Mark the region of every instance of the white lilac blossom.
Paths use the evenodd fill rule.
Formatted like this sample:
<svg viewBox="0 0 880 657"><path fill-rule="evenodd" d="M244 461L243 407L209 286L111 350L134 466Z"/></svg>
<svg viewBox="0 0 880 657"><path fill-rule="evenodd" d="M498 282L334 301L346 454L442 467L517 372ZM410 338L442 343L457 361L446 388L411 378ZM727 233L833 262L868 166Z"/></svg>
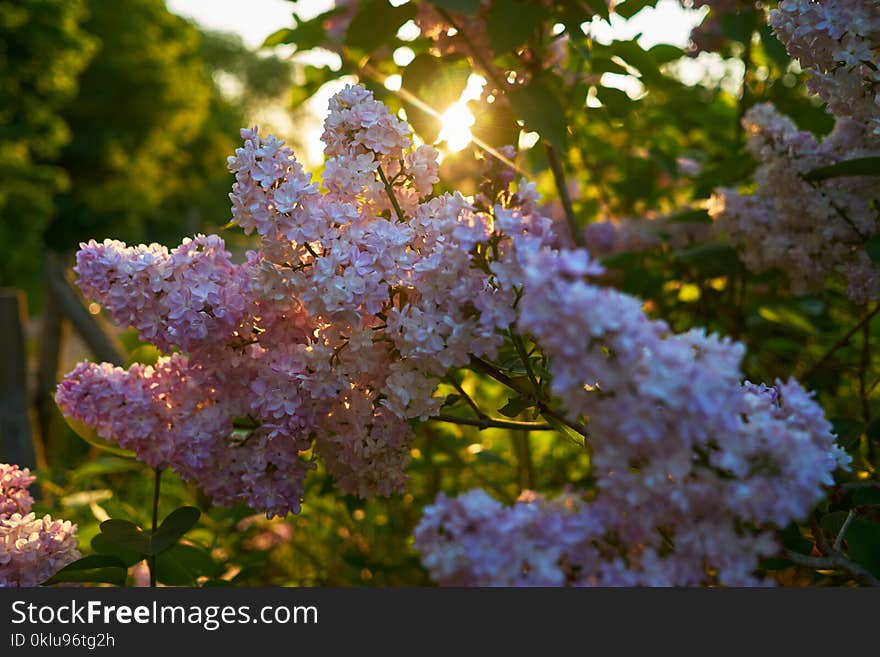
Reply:
<svg viewBox="0 0 880 657"><path fill-rule="evenodd" d="M465 584L693 584L710 576L723 583L751 583L757 557L774 550L767 528L800 517L818 500L834 469L847 464L817 403L794 381L765 388L741 383L742 344L696 330L680 335L644 314L641 301L595 282L602 269L585 250L557 250L551 219L542 215L533 182L504 180L496 197L473 200L458 193L432 194L437 177L436 150L412 145L408 128L362 87L347 87L333 98L323 137L330 163L319 188L283 144L252 129L242 131L244 144L228 162L236 178L232 197L234 221L259 237L259 246L236 265L217 236L199 236L170 251L157 246L129 247L114 241L84 243L77 257L78 284L121 324L132 326L168 354L154 364L122 368L83 362L60 383L56 399L66 415L93 427L101 437L134 451L139 459L155 467L168 467L197 484L219 504L246 503L270 516L300 511L305 478L320 457L342 491L362 497L403 490L413 437L411 421L435 416L443 400L435 391L448 370L494 359L510 328L530 336L550 360L551 388L560 417L576 427L585 423L598 489L591 502L572 491L553 502L534 496L507 510L480 492L431 506L415 536L426 565L439 582Z"/></svg>
<svg viewBox="0 0 880 657"><path fill-rule="evenodd" d="M742 193L734 189L719 189L713 197L709 212L734 244L740 246L744 263L749 269L759 272L778 267L787 273L794 293L801 294L821 288L830 275L841 272L848 286L848 296L858 303L880 298L880 270L866 254L865 242L878 232L877 212L873 205L880 196L880 178L869 176L844 176L821 181L809 181L804 175L813 170L847 160L880 155L880 140L850 118L839 118L833 131L820 142L812 133L799 130L789 118L779 114L771 104L760 104L750 108L742 121L748 135L748 149L759 164L754 176L757 189L752 193Z"/></svg>
<svg viewBox="0 0 880 657"><path fill-rule="evenodd" d="M69 521L55 520L48 515L38 518L31 510L33 500L27 489L35 480L27 468L21 469L16 465L0 464L0 587L35 587L79 557L76 526Z"/></svg>
<svg viewBox="0 0 880 657"><path fill-rule="evenodd" d="M847 117L880 135L880 5L871 0L781 0L777 8L770 12L770 24L792 57L796 57L809 76L806 86L826 103L830 112L839 117Z"/></svg>

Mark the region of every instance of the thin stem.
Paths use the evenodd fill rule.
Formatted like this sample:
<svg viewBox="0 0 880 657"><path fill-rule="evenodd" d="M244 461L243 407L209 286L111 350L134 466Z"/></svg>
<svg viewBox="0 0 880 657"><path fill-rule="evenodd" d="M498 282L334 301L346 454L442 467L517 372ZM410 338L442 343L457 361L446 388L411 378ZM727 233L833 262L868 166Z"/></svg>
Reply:
<svg viewBox="0 0 880 657"><path fill-rule="evenodd" d="M784 555L786 559L798 565L816 569L840 570L851 576L862 584L873 587L880 586L880 581L869 572L859 565L838 553L834 553L828 556L818 557L804 555L785 549Z"/></svg>
<svg viewBox="0 0 880 657"><path fill-rule="evenodd" d="M540 395L541 389L534 372L531 366L531 362L522 339L515 331L511 329L510 332L513 343L526 370L528 376L535 390L535 395Z"/></svg>
<svg viewBox="0 0 880 657"><path fill-rule="evenodd" d="M152 516L151 533L155 534L158 524L158 507L160 492L160 487L162 468L154 468L154 488L152 508ZM152 555L148 557L148 564L150 575L150 587L156 587L156 556Z"/></svg>
<svg viewBox="0 0 880 657"><path fill-rule="evenodd" d="M403 222L405 219L403 212L394 193L393 188L380 166L377 167L378 173L393 206L399 221Z"/></svg>
<svg viewBox="0 0 880 657"><path fill-rule="evenodd" d="M499 370L491 364L471 354L470 367L476 371L484 373L524 396L534 400L541 414L547 418L551 418L564 425L567 426L588 440L590 435L585 427L577 422L571 421L547 406L545 402L535 399L535 395L530 391L523 388L509 376Z"/></svg>
<svg viewBox="0 0 880 657"><path fill-rule="evenodd" d="M859 371L858 373L860 397L861 403L863 420L866 425L870 423L871 419L870 406L868 400L868 391L866 382L867 372L870 366L871 357L870 328L869 324L865 323L862 328L862 347Z"/></svg>
<svg viewBox="0 0 880 657"><path fill-rule="evenodd" d="M438 414L429 418L430 420L461 425L478 427L481 430L492 428L507 429L529 431L541 431L554 430L553 426L544 423L494 419L487 416L479 418L463 418L455 416L443 414Z"/></svg>
<svg viewBox="0 0 880 657"><path fill-rule="evenodd" d="M489 417L481 410L473 399L462 387L462 386L451 377L447 377L449 382L456 390L460 394L464 400L471 408L477 416L479 418L484 419Z"/></svg>
<svg viewBox="0 0 880 657"><path fill-rule="evenodd" d="M554 180L563 208L567 224L573 243L578 246L584 246L584 238L578 225L565 179L565 174L560 160L554 148L550 143L545 141L545 149Z"/></svg>
<svg viewBox="0 0 880 657"><path fill-rule="evenodd" d="M829 358L841 348L847 345L852 337L861 329L869 323L880 310L880 303L875 308L864 317L851 329L843 336L838 340L832 346L814 365L809 368L801 378L801 380L807 379L822 367Z"/></svg>
<svg viewBox="0 0 880 657"><path fill-rule="evenodd" d="M849 527L856 515L855 510L850 509L846 518L833 543L832 550L838 552L841 548L842 542Z"/></svg>

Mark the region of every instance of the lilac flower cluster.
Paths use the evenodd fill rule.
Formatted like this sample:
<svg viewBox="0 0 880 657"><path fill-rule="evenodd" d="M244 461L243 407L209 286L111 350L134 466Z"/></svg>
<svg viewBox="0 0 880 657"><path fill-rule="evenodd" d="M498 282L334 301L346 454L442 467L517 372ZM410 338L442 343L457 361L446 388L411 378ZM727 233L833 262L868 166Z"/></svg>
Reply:
<svg viewBox="0 0 880 657"><path fill-rule="evenodd" d="M829 110L836 116L849 118L880 136L880 6L876 2L861 0L781 0L777 8L770 12L770 24L791 55L799 60L802 67L809 72L808 88L826 102Z"/></svg>
<svg viewBox="0 0 880 657"><path fill-rule="evenodd" d="M856 158L880 155L880 140L850 118L839 118L833 131L820 142L811 132L800 131L790 119L780 115L770 103L751 107L744 117L743 124L749 136L748 148L760 165L753 176L758 189L749 195L733 189L720 189L713 197L710 213L734 244L741 246L743 262L754 272L779 267L788 274L794 292L800 294L819 289L830 275L841 271L848 285L848 295L859 304L880 297L880 270L867 255L864 242L878 232L877 214L873 204L880 196L880 178L864 176L839 177L819 182L806 179L805 174L817 168Z"/></svg>
<svg viewBox="0 0 880 657"><path fill-rule="evenodd" d="M27 468L21 470L17 465L0 464L0 588L17 586L30 587L37 586L59 570L79 557L76 526L68 521L54 520L48 515L38 519L31 511L33 500L27 489L35 480Z"/></svg>
<svg viewBox="0 0 880 657"><path fill-rule="evenodd" d="M595 283L603 269L583 250L561 250L532 183L504 184L494 199L431 194L438 171L433 149L413 148L408 129L362 87L348 87L333 98L324 134L328 163L321 192L283 143L248 129L229 165L236 178L231 197L235 222L259 238L259 248L235 265L218 237L199 236L172 250L112 242L83 244L76 260L80 286L116 319L172 355L127 369L82 362L59 386L56 398L63 411L157 468L170 467L201 486L218 504L245 502L271 516L300 510L304 478L319 456L343 492L367 496L402 490L412 439L411 420L434 417L443 401L434 392L450 368L466 367L477 357L491 363L510 330L531 337L551 361L553 405L571 426L586 426L598 491L589 503L573 493L552 502L535 498L506 510L479 492L458 500L438 499L417 531L417 544L430 571L443 583L701 583L711 576L723 583L751 582L757 556L774 550L766 528L805 515L836 467L847 465L821 409L795 381L768 388L741 384L742 345L697 331L679 335L644 314L639 300Z"/></svg>

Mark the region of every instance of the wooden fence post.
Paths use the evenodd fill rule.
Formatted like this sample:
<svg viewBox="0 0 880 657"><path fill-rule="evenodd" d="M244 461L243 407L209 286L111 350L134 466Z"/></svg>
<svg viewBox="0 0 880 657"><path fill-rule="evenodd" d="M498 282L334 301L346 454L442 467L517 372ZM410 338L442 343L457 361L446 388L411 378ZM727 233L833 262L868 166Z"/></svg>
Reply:
<svg viewBox="0 0 880 657"><path fill-rule="evenodd" d="M67 279L62 265L55 260L50 258L47 263L47 270L49 291L56 299L61 311L71 322L76 331L83 339L97 360L111 363L120 367L124 362L121 349L117 345L105 332L83 304L71 284Z"/></svg>
<svg viewBox="0 0 880 657"><path fill-rule="evenodd" d="M54 396L58 379L59 358L66 341L69 325L62 312L59 301L52 292L48 283L48 269L45 276L46 284L38 356L38 364L34 404L37 418L37 425L44 453L48 459L54 446L52 439L52 427L58 414L55 408Z"/></svg>
<svg viewBox="0 0 880 657"><path fill-rule="evenodd" d="M23 467L35 468L36 464L34 444L32 438L28 410L26 351L24 328L26 309L23 293L13 289L0 289L0 462L17 464Z"/></svg>

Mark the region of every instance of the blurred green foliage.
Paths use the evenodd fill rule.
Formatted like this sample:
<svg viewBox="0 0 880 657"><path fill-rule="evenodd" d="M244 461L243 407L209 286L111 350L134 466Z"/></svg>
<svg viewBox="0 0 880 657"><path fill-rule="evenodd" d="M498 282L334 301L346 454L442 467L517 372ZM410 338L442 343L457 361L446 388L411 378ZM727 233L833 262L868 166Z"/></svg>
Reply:
<svg viewBox="0 0 880 657"><path fill-rule="evenodd" d="M753 168L738 121L749 105L770 100L805 129L826 134L834 121L803 86L803 75L765 25L760 11L745 10L725 22L714 60L728 72L685 85L681 73L687 53L669 43L644 47L637 38L600 43L580 26L609 16L605 2L568 0L544 4L502 0L490 2L492 61L478 48L445 55L425 36L401 40L397 30L426 3L471 21L481 3L464 0L414 0L399 7L375 0L347 7L351 21L342 35L328 30L340 9L278 28L265 45L291 44L300 53L326 47L340 55L339 68L309 59L297 65L297 83L289 92L291 109L299 108L326 83L354 74L395 110L403 109L421 139L432 143L440 130L438 120L383 84L385 77L400 74L403 88L441 112L459 96L472 71L490 78L481 98L468 103L476 121L472 132L490 147L516 144L524 130L538 132L543 141L521 152L516 161L554 205L558 195L545 142L558 152L579 229L601 219L649 218L650 246L606 257L607 283L645 299L645 308L680 332L698 325L743 341L748 348L743 370L751 381L798 376L814 391L854 460L853 473L842 475L839 484L877 479L880 406L877 322L848 335L871 308L852 305L838 281L813 295L795 296L781 273L750 274L724 240L707 239L705 202L716 187L747 185ZM166 12L160 0L119 3L32 1L0 4L4 35L19 45L4 48L3 84L16 90L12 121L0 121L0 279L15 281L38 265L45 225L46 243L66 252L84 238L167 239L172 243L201 224L225 224L229 182L222 158L233 150L243 115L290 84L290 63L258 57L232 38L205 34ZM184 504L197 504L203 516L184 541L197 551L182 551L167 583L278 585L417 585L429 583L412 548L412 531L424 507L441 491L453 495L479 485L508 503L527 487L553 494L567 485L589 487L589 460L583 449L556 433L525 434L427 423L420 425L406 494L369 501L340 496L323 470L310 477L301 515L268 521L244 507L217 509L169 472L164 475L161 516ZM45 509L78 522L85 552L108 516L148 524L152 478L143 465L91 449L70 434L71 450L43 471ZM832 539L851 510L860 515L850 531L850 556L880 577L876 557L880 549L877 491L837 487L804 525L779 529L788 548L808 554L817 541ZM476 145L445 155L441 169L442 185L471 193L486 155ZM488 413L531 419L490 380L453 373ZM764 565L790 584L845 583L827 572L806 572L779 560ZM527 82L506 94L485 69L524 72ZM219 91L218 73L232 75L250 91L233 100ZM657 3L652 0L627 0L613 10L627 18ZM468 413L451 386L449 413ZM637 81L638 93L622 91L614 75ZM392 54L405 45L415 57L398 66ZM56 12L29 19L27 10L52 5ZM554 66L538 67L554 49L563 53ZM76 71L89 61L75 99ZM127 333L123 336L130 353L142 346ZM565 28L547 40L555 24Z"/></svg>

